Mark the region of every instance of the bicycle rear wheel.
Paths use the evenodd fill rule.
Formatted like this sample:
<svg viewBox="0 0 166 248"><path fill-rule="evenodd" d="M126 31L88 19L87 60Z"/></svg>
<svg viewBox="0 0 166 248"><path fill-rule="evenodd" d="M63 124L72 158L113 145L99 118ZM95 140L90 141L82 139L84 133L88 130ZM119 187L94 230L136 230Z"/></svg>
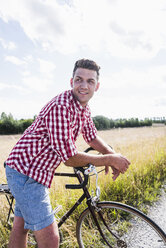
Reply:
<svg viewBox="0 0 166 248"><path fill-rule="evenodd" d="M96 225L92 216L88 208L84 210L81 214L77 223L76 231L78 243L80 248L89 248L93 247L98 248L104 247L121 248L153 248L166 248L166 235L157 224L156 224L148 217L138 210L132 207L128 206L124 204L113 202L98 202L95 211L97 218L106 240L107 240L107 244L101 236ZM101 214L103 216L104 222L102 219Z"/></svg>

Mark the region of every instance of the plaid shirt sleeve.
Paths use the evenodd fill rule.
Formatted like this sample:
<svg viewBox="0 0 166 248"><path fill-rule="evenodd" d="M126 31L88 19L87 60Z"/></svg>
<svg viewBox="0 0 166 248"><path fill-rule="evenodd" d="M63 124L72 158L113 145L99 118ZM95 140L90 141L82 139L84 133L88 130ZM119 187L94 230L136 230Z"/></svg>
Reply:
<svg viewBox="0 0 166 248"><path fill-rule="evenodd" d="M87 143L91 142L92 140L96 138L97 134L97 130L93 121L91 117L92 116L89 116L86 121L82 130L82 134L84 139Z"/></svg>
<svg viewBox="0 0 166 248"><path fill-rule="evenodd" d="M76 147L72 131L70 117L70 112L65 106L59 105L55 105L49 112L45 118L46 125L48 129L49 136L52 148L61 159L65 163L70 157L75 155L78 153Z"/></svg>

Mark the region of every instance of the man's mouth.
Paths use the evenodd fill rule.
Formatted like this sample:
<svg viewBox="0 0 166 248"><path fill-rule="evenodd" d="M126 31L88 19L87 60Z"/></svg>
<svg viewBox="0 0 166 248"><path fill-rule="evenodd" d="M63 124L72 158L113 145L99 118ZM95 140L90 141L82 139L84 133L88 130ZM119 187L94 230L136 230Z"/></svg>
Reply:
<svg viewBox="0 0 166 248"><path fill-rule="evenodd" d="M89 93L85 92L79 91L79 94L83 95L87 95Z"/></svg>

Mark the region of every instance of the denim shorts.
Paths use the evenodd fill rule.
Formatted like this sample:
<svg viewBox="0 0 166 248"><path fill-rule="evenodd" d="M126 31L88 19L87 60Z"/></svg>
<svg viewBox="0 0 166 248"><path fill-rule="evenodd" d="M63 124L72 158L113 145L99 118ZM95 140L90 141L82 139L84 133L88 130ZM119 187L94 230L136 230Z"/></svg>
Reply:
<svg viewBox="0 0 166 248"><path fill-rule="evenodd" d="M23 217L24 221L24 227L25 229L29 229L33 231L36 231L44 228L48 226L54 222L55 220L50 201L48 188L29 177L16 171L16 170L10 168L10 167L6 166L6 173L8 185L11 191L11 192L15 199L15 216Z"/></svg>

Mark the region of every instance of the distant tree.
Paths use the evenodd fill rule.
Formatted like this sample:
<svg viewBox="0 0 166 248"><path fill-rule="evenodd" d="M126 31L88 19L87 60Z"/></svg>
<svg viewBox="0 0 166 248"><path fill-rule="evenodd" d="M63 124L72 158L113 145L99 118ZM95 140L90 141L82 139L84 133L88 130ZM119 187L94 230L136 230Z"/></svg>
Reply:
<svg viewBox="0 0 166 248"><path fill-rule="evenodd" d="M29 127L33 122L33 119L24 119L26 120L23 119L19 121L20 125L22 129L22 131L23 131Z"/></svg>
<svg viewBox="0 0 166 248"><path fill-rule="evenodd" d="M97 121L95 117L94 116L93 121L97 130L99 130L100 126L99 122Z"/></svg>
<svg viewBox="0 0 166 248"><path fill-rule="evenodd" d="M92 118L97 129L98 130L107 130L113 128L118 128L133 127L152 126L152 123L161 123L166 124L166 120L165 117L160 117L162 118L157 117L153 117L153 119L145 118L144 120L140 120L137 118L133 118L127 119L123 118L114 120L101 115L99 115ZM2 112L0 116L0 134L12 134L23 133L27 127L28 128L31 125L36 118L36 114L32 119L27 119L15 120L10 112L8 116L5 112Z"/></svg>
<svg viewBox="0 0 166 248"><path fill-rule="evenodd" d="M0 134L11 134L15 133L16 129L16 122L13 118L12 114L11 113L8 115L7 116L5 112L2 112L1 116L0 125Z"/></svg>
<svg viewBox="0 0 166 248"><path fill-rule="evenodd" d="M19 120L14 120L14 119L11 113L8 115L4 112L2 112L0 120L0 134L14 134L23 133L26 128L32 124L33 120L34 119L29 119L23 120L25 119Z"/></svg>
<svg viewBox="0 0 166 248"><path fill-rule="evenodd" d="M137 118L133 118L127 119L123 118L114 120L113 119L109 119L106 117L98 115L100 116L94 116L93 120L97 129L100 130L104 130L112 128L120 128L133 127L150 126L152 125L152 121L149 119L148 118L144 120L140 120Z"/></svg>
<svg viewBox="0 0 166 248"><path fill-rule="evenodd" d="M115 123L113 119L110 119L110 128L114 128L115 127Z"/></svg>
<svg viewBox="0 0 166 248"><path fill-rule="evenodd" d="M94 124L95 122L97 126L95 127L99 130L103 130L110 129L110 120L108 118L101 115L100 116L96 116L93 118L94 122Z"/></svg>

